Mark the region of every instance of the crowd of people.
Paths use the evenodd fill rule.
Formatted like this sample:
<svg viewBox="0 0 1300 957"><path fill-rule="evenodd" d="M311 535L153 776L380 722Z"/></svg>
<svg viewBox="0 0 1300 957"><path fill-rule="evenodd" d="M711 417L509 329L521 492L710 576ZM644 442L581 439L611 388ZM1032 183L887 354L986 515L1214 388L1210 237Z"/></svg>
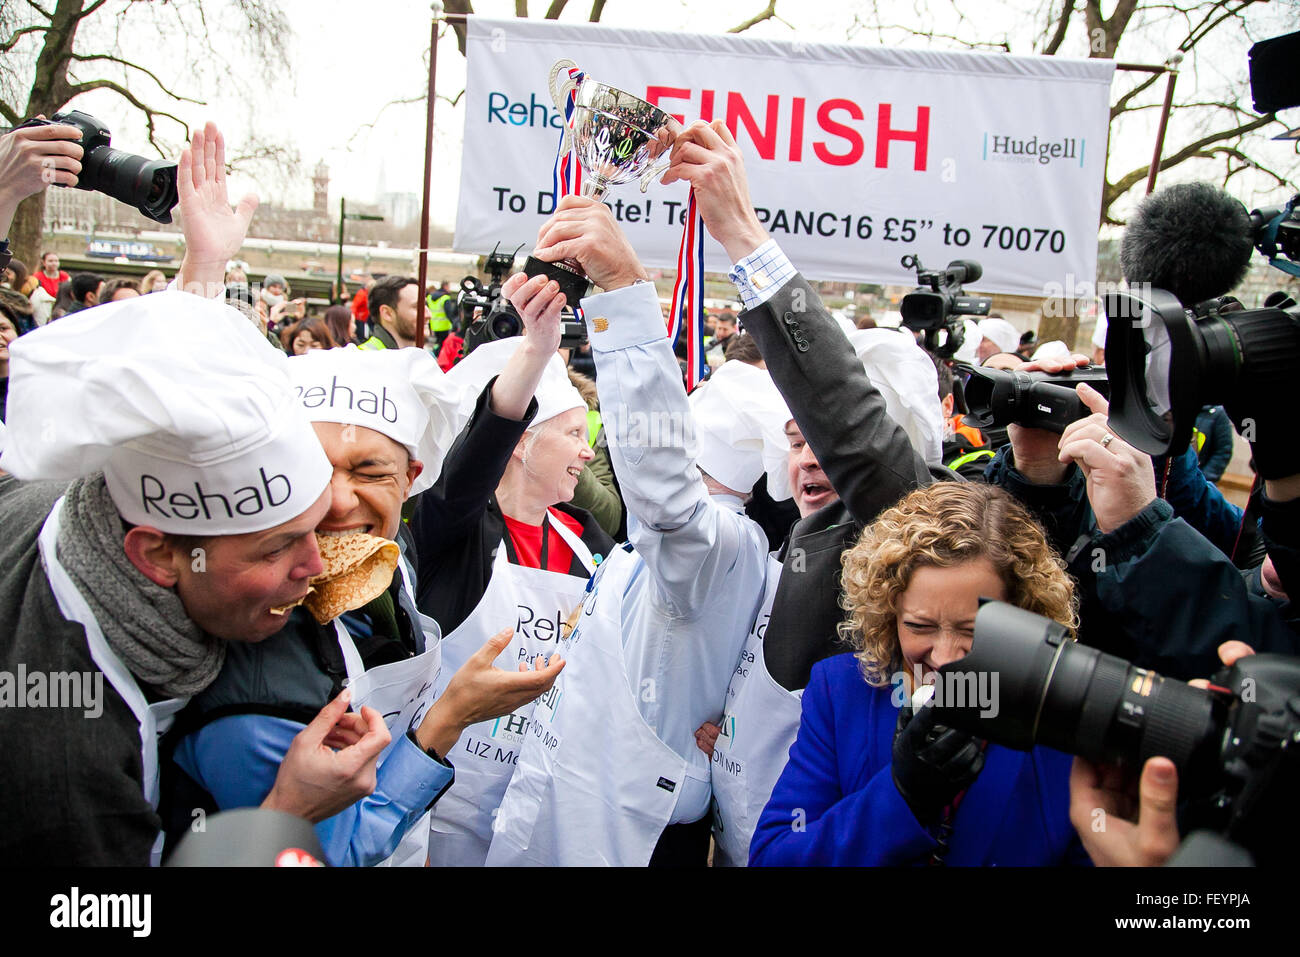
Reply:
<svg viewBox="0 0 1300 957"><path fill-rule="evenodd" d="M199 129L178 163L185 258L172 282L152 273L139 282L63 273L51 252L34 275L10 260L0 313L0 674L68 676L103 694L42 706L0 695L2 856L11 863L144 864L169 854L197 814L260 806L311 820L330 865L1022 865L1163 863L1178 847L1178 771L1163 755L1122 770L1041 746L1019 751L942 722L921 692L972 650L978 608L989 599L1040 615L1070 638L1178 679L1204 678L1246 653L1296 650L1290 603L1300 477L1267 465L1256 520L1226 501L1213 484L1232 439L1210 407L1185 453L1155 461L1114 434L1103 395L1079 385L1088 415L1057 434L1015 425L988 434L962 421L951 362L929 355L911 334L835 317L754 215L739 147L722 122L692 124L676 138L664 182L689 182L708 232L727 252L740 310L712 318L708 377L688 396L654 283L606 205L566 196L538 231L536 258L576 260L598 289L581 301L586 343L561 350L562 324L574 306L547 278L514 274L501 287L524 332L469 349L453 291L387 275L316 316L278 274L253 285L237 256L256 202L228 203L220 131ZM20 198L77 173L80 149L68 127L44 126L0 136L0 233ZM992 317L966 325L967 362L1053 374L1092 361ZM321 612L337 556L356 546L368 591ZM1238 569L1241 531L1253 522L1260 562ZM415 348L421 292L429 321L426 349ZM1100 807L1117 825L1090 827Z"/></svg>

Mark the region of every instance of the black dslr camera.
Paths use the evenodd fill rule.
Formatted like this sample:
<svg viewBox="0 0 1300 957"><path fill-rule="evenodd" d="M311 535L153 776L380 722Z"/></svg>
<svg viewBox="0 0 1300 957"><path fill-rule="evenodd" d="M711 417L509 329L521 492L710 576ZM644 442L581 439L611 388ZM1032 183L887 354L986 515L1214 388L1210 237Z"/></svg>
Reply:
<svg viewBox="0 0 1300 957"><path fill-rule="evenodd" d="M903 297L900 307L903 326L910 330L925 332L925 349L942 359L951 358L964 342L964 316L988 316L992 303L991 297L965 295L961 284L978 280L982 274L982 265L972 260L954 260L942 271L926 270L917 256L909 255L902 258L901 265L917 272L918 289ZM947 333L942 345L939 339L940 330Z"/></svg>
<svg viewBox="0 0 1300 957"><path fill-rule="evenodd" d="M1061 434L1070 423L1092 414L1074 390L1077 384L1086 383L1104 396L1110 392L1106 369L1086 368L1055 374L994 369L959 363L952 368L962 383L961 395L966 411L964 422L982 430L1002 428L1011 423Z"/></svg>
<svg viewBox="0 0 1300 957"><path fill-rule="evenodd" d="M1207 689L1195 688L1073 641L1059 623L1003 602L984 602L976 616L974 644L969 655L938 670L937 720L1011 749L1028 750L1038 743L1097 763L1116 764L1139 770L1149 757L1165 756L1178 767L1182 830L1211 829L1247 849L1259 865L1291 863L1300 844L1300 819L1293 810L1300 786L1300 658L1271 654L1250 655L1219 671ZM984 677L985 695L962 692ZM992 683L994 708L989 706L987 688Z"/></svg>
<svg viewBox="0 0 1300 957"><path fill-rule="evenodd" d="M505 278L513 268L515 259L522 245L511 254L499 253L499 242L487 258L486 267L491 281L486 285L476 276L466 276L461 282L461 291L458 297L458 305L465 341L462 354L467 355L480 345L489 342L521 335L524 331L523 321L511 303L500 294ZM586 326L580 322L567 320L562 323L561 348L575 348L586 341ZM565 315L573 315L566 307Z"/></svg>
<svg viewBox="0 0 1300 957"><path fill-rule="evenodd" d="M89 114L74 110L54 115L50 120L30 118L13 129L60 124L74 126L82 132L80 144L83 149L82 169L75 187L83 190L100 192L137 209L145 216L159 223L172 223L171 211L178 202L176 162L153 160L112 148L110 142L111 134L103 123Z"/></svg>

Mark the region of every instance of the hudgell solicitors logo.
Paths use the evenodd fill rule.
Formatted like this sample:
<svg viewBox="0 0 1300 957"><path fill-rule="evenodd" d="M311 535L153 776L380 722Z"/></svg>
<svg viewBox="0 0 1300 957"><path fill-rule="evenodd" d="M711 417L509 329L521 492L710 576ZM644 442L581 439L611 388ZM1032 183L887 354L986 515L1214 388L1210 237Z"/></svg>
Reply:
<svg viewBox="0 0 1300 957"><path fill-rule="evenodd" d="M1076 164L1082 169L1086 143L1084 138L1069 137L1052 139L1035 135L1028 138L985 131L983 135L983 160L993 162L1034 163L1045 165L1059 161Z"/></svg>

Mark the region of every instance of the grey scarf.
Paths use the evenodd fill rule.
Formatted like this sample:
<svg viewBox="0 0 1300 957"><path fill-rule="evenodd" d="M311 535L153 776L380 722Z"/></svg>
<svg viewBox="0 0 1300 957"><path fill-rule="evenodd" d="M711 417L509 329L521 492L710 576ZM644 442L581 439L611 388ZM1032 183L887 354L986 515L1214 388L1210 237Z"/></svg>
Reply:
<svg viewBox="0 0 1300 957"><path fill-rule="evenodd" d="M177 593L152 582L131 563L123 550L124 525L108 493L102 472L75 481L68 487L57 544L58 558L89 605L107 641L135 677L170 697L196 695L215 679L225 658L225 642L204 633L188 617Z"/></svg>

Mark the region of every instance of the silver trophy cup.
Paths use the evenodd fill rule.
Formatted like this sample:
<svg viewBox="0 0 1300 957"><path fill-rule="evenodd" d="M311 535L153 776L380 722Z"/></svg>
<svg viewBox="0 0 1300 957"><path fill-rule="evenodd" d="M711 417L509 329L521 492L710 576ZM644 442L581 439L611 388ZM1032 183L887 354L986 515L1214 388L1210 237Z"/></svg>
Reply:
<svg viewBox="0 0 1300 957"><path fill-rule="evenodd" d="M576 83L568 76L574 61L563 59L555 62L550 75L550 91L562 118L569 92L574 90L575 104L572 131L566 130L561 153L576 145L576 155L583 174L581 196L601 200L610 187L638 179L642 193L667 169L670 148L682 125L671 115L640 98L586 76ZM523 270L530 276L545 274L559 283L570 305L576 305L590 286L580 265L571 259L548 264L529 256Z"/></svg>

